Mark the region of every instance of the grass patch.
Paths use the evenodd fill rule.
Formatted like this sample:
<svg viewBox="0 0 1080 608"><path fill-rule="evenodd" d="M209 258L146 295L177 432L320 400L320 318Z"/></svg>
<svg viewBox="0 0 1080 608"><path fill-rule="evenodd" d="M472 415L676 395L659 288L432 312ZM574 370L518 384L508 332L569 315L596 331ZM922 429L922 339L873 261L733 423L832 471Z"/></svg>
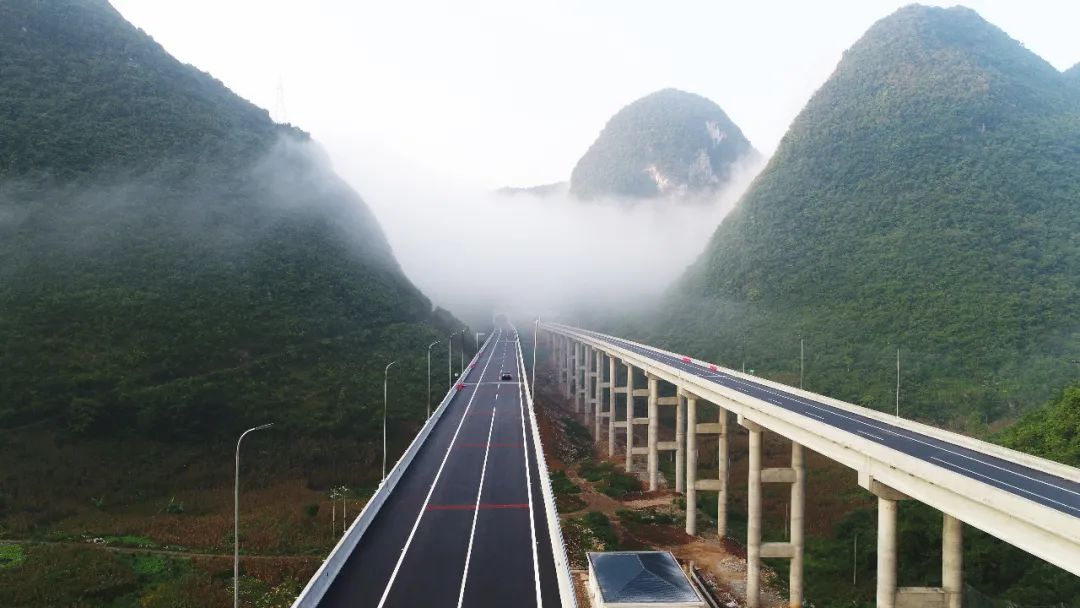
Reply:
<svg viewBox="0 0 1080 608"><path fill-rule="evenodd" d="M150 539L142 536L134 535L110 535L101 537L107 545L136 548L156 548L157 544Z"/></svg>
<svg viewBox="0 0 1080 608"><path fill-rule="evenodd" d="M550 474L552 489L555 495L557 510L562 513L571 513L583 509L587 503L578 496L582 490L575 484L569 478L563 470L556 470Z"/></svg>
<svg viewBox="0 0 1080 608"><path fill-rule="evenodd" d="M165 556L161 555L135 555L133 561L133 569L136 574L142 576L154 576L159 575L166 571L167 567L167 560Z"/></svg>
<svg viewBox="0 0 1080 608"><path fill-rule="evenodd" d="M617 511L616 514L622 522L652 525L674 525L677 521L675 515L652 508L637 510L622 509Z"/></svg>
<svg viewBox="0 0 1080 608"><path fill-rule="evenodd" d="M556 470L550 474L550 477L552 489L555 494L577 494L581 491L579 487L571 481L563 470Z"/></svg>
<svg viewBox="0 0 1080 608"><path fill-rule="evenodd" d="M25 553L23 547L17 544L5 544L0 546L0 569L12 569L17 568L22 565L25 560Z"/></svg>
<svg viewBox="0 0 1080 608"><path fill-rule="evenodd" d="M590 459L581 463L578 469L580 475L585 479L591 482L598 491L613 498L620 499L633 492L638 492L642 490L641 482L636 476L619 470L614 463Z"/></svg>

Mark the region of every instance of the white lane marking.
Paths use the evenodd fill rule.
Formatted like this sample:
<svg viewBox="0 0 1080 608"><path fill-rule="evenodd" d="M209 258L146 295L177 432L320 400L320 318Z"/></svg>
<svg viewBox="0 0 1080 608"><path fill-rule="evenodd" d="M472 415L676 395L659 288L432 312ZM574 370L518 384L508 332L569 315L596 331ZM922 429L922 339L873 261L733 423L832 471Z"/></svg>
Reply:
<svg viewBox="0 0 1080 608"><path fill-rule="evenodd" d="M386 586L377 607L382 608L385 604L399 571L429 503L435 488L463 425L468 418L468 412L480 388L476 388L470 398L453 437L449 445L431 486L419 511L416 519ZM491 361L490 354L487 362L481 373L481 378Z"/></svg>
<svg viewBox="0 0 1080 608"><path fill-rule="evenodd" d="M482 495L486 473L486 468L490 451L491 440L493 432L494 420L498 409L493 409L485 450L484 457L474 510L474 515L471 527L465 563L459 595L457 607L461 608L463 604L463 600L467 582L472 551Z"/></svg>
<svg viewBox="0 0 1080 608"><path fill-rule="evenodd" d="M525 450L525 467L528 495L530 533L531 537L534 577L536 593L536 608L542 608L543 604L538 566L538 554L535 525L535 515L533 501L533 491L529 461L530 450ZM518 392L521 420L522 444L526 445L528 441L525 425L524 392L524 385L519 383ZM524 365L519 365L518 370L522 369Z"/></svg>
<svg viewBox="0 0 1080 608"><path fill-rule="evenodd" d="M832 406L824 407L816 403L792 395L771 390L763 385L754 384L726 374L717 374L717 377L787 399L793 402L817 409L894 436L901 439L912 441L933 449L975 462L1027 480L1041 484L1080 497L1080 492L988 462L979 459L893 430L889 428L870 423L845 414L844 410ZM648 358L662 361L666 359L670 362L681 361L669 355L653 351L647 354L641 351L645 349L631 347L630 350ZM1025 492L1059 504L1061 503L1041 494L1024 490ZM736 387L721 383L716 383L738 391ZM969 470L959 465L954 465L959 469ZM1001 484L1016 487L1002 481ZM752 398L750 393L743 392Z"/></svg>
<svg viewBox="0 0 1080 608"><path fill-rule="evenodd" d="M963 470L973 475L984 478L993 482L1002 484L1021 492L1048 500L1080 514L1080 508L1045 497L1020 487L993 478L986 475L936 457L931 456L931 459L937 461L948 468L950 467Z"/></svg>
<svg viewBox="0 0 1080 608"><path fill-rule="evenodd" d="M817 419L823 421L825 420L824 417L819 415L812 412L802 412L806 415Z"/></svg>
<svg viewBox="0 0 1080 608"><path fill-rule="evenodd" d="M858 429L858 433L874 439L880 441L885 441L883 440L885 439L880 436L864 431Z"/></svg>

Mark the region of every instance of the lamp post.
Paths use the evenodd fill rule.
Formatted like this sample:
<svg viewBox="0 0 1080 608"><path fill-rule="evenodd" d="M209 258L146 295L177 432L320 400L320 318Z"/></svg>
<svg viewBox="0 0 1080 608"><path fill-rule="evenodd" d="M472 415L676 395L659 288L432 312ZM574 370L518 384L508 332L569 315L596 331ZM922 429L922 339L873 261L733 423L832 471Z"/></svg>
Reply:
<svg viewBox="0 0 1080 608"><path fill-rule="evenodd" d="M896 395L896 411L895 413L896 417L899 417L900 385L900 373L901 369L900 362L900 349L898 346L897 351L897 357L896 364L897 372Z"/></svg>
<svg viewBox="0 0 1080 608"><path fill-rule="evenodd" d="M428 346L427 353L427 383L428 387L427 400L427 415L430 419L431 411L431 349L442 341L436 341Z"/></svg>
<svg viewBox="0 0 1080 608"><path fill-rule="evenodd" d="M251 428L243 432L240 436L237 443L235 459L234 511L234 578L233 582L234 588L234 608L238 608L239 572L239 520L238 516L239 512L238 504L239 494L240 448L243 438L250 433L268 428L274 424L270 423Z"/></svg>
<svg viewBox="0 0 1080 608"><path fill-rule="evenodd" d="M465 335L468 328L462 328L460 333L462 342L461 349L459 355L459 379L463 374L464 353L465 339Z"/></svg>
<svg viewBox="0 0 1080 608"><path fill-rule="evenodd" d="M799 388L803 390L804 368L804 339L800 334L800 381Z"/></svg>
<svg viewBox="0 0 1080 608"><path fill-rule="evenodd" d="M474 352L478 352L479 350L479 337L487 334L484 332L475 332L475 343Z"/></svg>
<svg viewBox="0 0 1080 608"><path fill-rule="evenodd" d="M535 400L535 389L536 367L537 344L538 336L538 327L540 320L539 314L535 321L534 326L533 352L531 365L532 369L532 373L530 391ZM612 378L611 381L613 387L616 379ZM609 419L609 425L611 422Z"/></svg>
<svg viewBox="0 0 1080 608"><path fill-rule="evenodd" d="M392 360L384 369L384 400L383 423L383 448L382 471L382 479L385 483L386 475L387 447L387 418L388 372L390 368L397 362Z"/></svg>
<svg viewBox="0 0 1080 608"><path fill-rule="evenodd" d="M450 334L448 338L448 387L453 387L452 364L452 340L455 335L460 332L455 332Z"/></svg>

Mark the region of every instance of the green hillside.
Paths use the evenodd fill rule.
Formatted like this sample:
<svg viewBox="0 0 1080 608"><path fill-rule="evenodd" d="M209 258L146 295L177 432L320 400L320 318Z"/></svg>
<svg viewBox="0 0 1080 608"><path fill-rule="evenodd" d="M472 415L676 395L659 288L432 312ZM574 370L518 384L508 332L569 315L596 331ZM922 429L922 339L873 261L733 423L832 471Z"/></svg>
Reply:
<svg viewBox="0 0 1080 608"><path fill-rule="evenodd" d="M1078 64L1064 72L1065 78L1070 82L1076 84L1080 84L1080 64Z"/></svg>
<svg viewBox="0 0 1080 608"><path fill-rule="evenodd" d="M1077 376L1080 353L1080 165L1080 107L1058 71L969 9L909 6L876 23L850 50L793 123L772 159L678 285L666 307L651 323L653 337L735 366L743 365L797 384L800 334L806 341L806 386L811 389L886 410L894 408L897 347L902 357L901 409L903 414L942 421L964 417L978 425L1045 401L1054 390Z"/></svg>
<svg viewBox="0 0 1080 608"><path fill-rule="evenodd" d="M734 163L753 151L740 130L718 105L703 97L674 89L664 89L631 103L613 116L572 171L569 192L582 200L607 197L648 198L663 195L707 192L723 185L729 177Z"/></svg>
<svg viewBox="0 0 1080 608"><path fill-rule="evenodd" d="M395 358L391 436L397 451L410 439L426 410L426 346L462 326L447 313L436 309L403 275L375 218L361 199L330 170L328 162L302 131L273 123L266 112L237 97L211 76L178 62L102 0L13 0L0 3L0 364L0 434L14 439L46 434L67 445L113 442L103 457L121 470L139 459L140 440L173 442L196 460L223 456L240 429L272 420L284 445L273 457L315 480L319 453L296 443L302 436L348 442L341 480L370 481L378 476L375 441L381 427L383 365ZM0 531L6 516L23 528L51 518L50 505L29 503L29 486L47 482L33 477L13 442L0 442ZM152 480L166 482L172 472L147 470L112 487L86 487L92 480L67 480L65 468L48 483L74 482L73 494L95 491L145 497ZM229 478L222 474L197 482L210 485ZM48 448L34 457L49 459Z"/></svg>

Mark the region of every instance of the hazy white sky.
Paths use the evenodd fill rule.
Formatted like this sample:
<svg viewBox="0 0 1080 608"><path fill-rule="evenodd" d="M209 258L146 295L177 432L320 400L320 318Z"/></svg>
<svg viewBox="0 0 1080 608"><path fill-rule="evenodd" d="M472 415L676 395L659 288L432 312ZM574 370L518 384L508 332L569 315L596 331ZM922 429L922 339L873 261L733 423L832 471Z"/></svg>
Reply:
<svg viewBox="0 0 1080 608"><path fill-rule="evenodd" d="M831 72L841 55L873 22L908 2L900 0L760 1L705 1L549 0L530 2L499 0L416 1L412 0L111 0L126 18L152 35L177 57L213 74L239 94L281 116L278 89L282 83L288 120L313 133L343 170L354 150L376 151L399 164L435 172L473 186L527 185L564 179L613 112L642 95L669 86L701 94L720 104L761 151L771 153L796 113ZM970 0L967 4L1062 70L1080 61L1080 3L1064 0Z"/></svg>

